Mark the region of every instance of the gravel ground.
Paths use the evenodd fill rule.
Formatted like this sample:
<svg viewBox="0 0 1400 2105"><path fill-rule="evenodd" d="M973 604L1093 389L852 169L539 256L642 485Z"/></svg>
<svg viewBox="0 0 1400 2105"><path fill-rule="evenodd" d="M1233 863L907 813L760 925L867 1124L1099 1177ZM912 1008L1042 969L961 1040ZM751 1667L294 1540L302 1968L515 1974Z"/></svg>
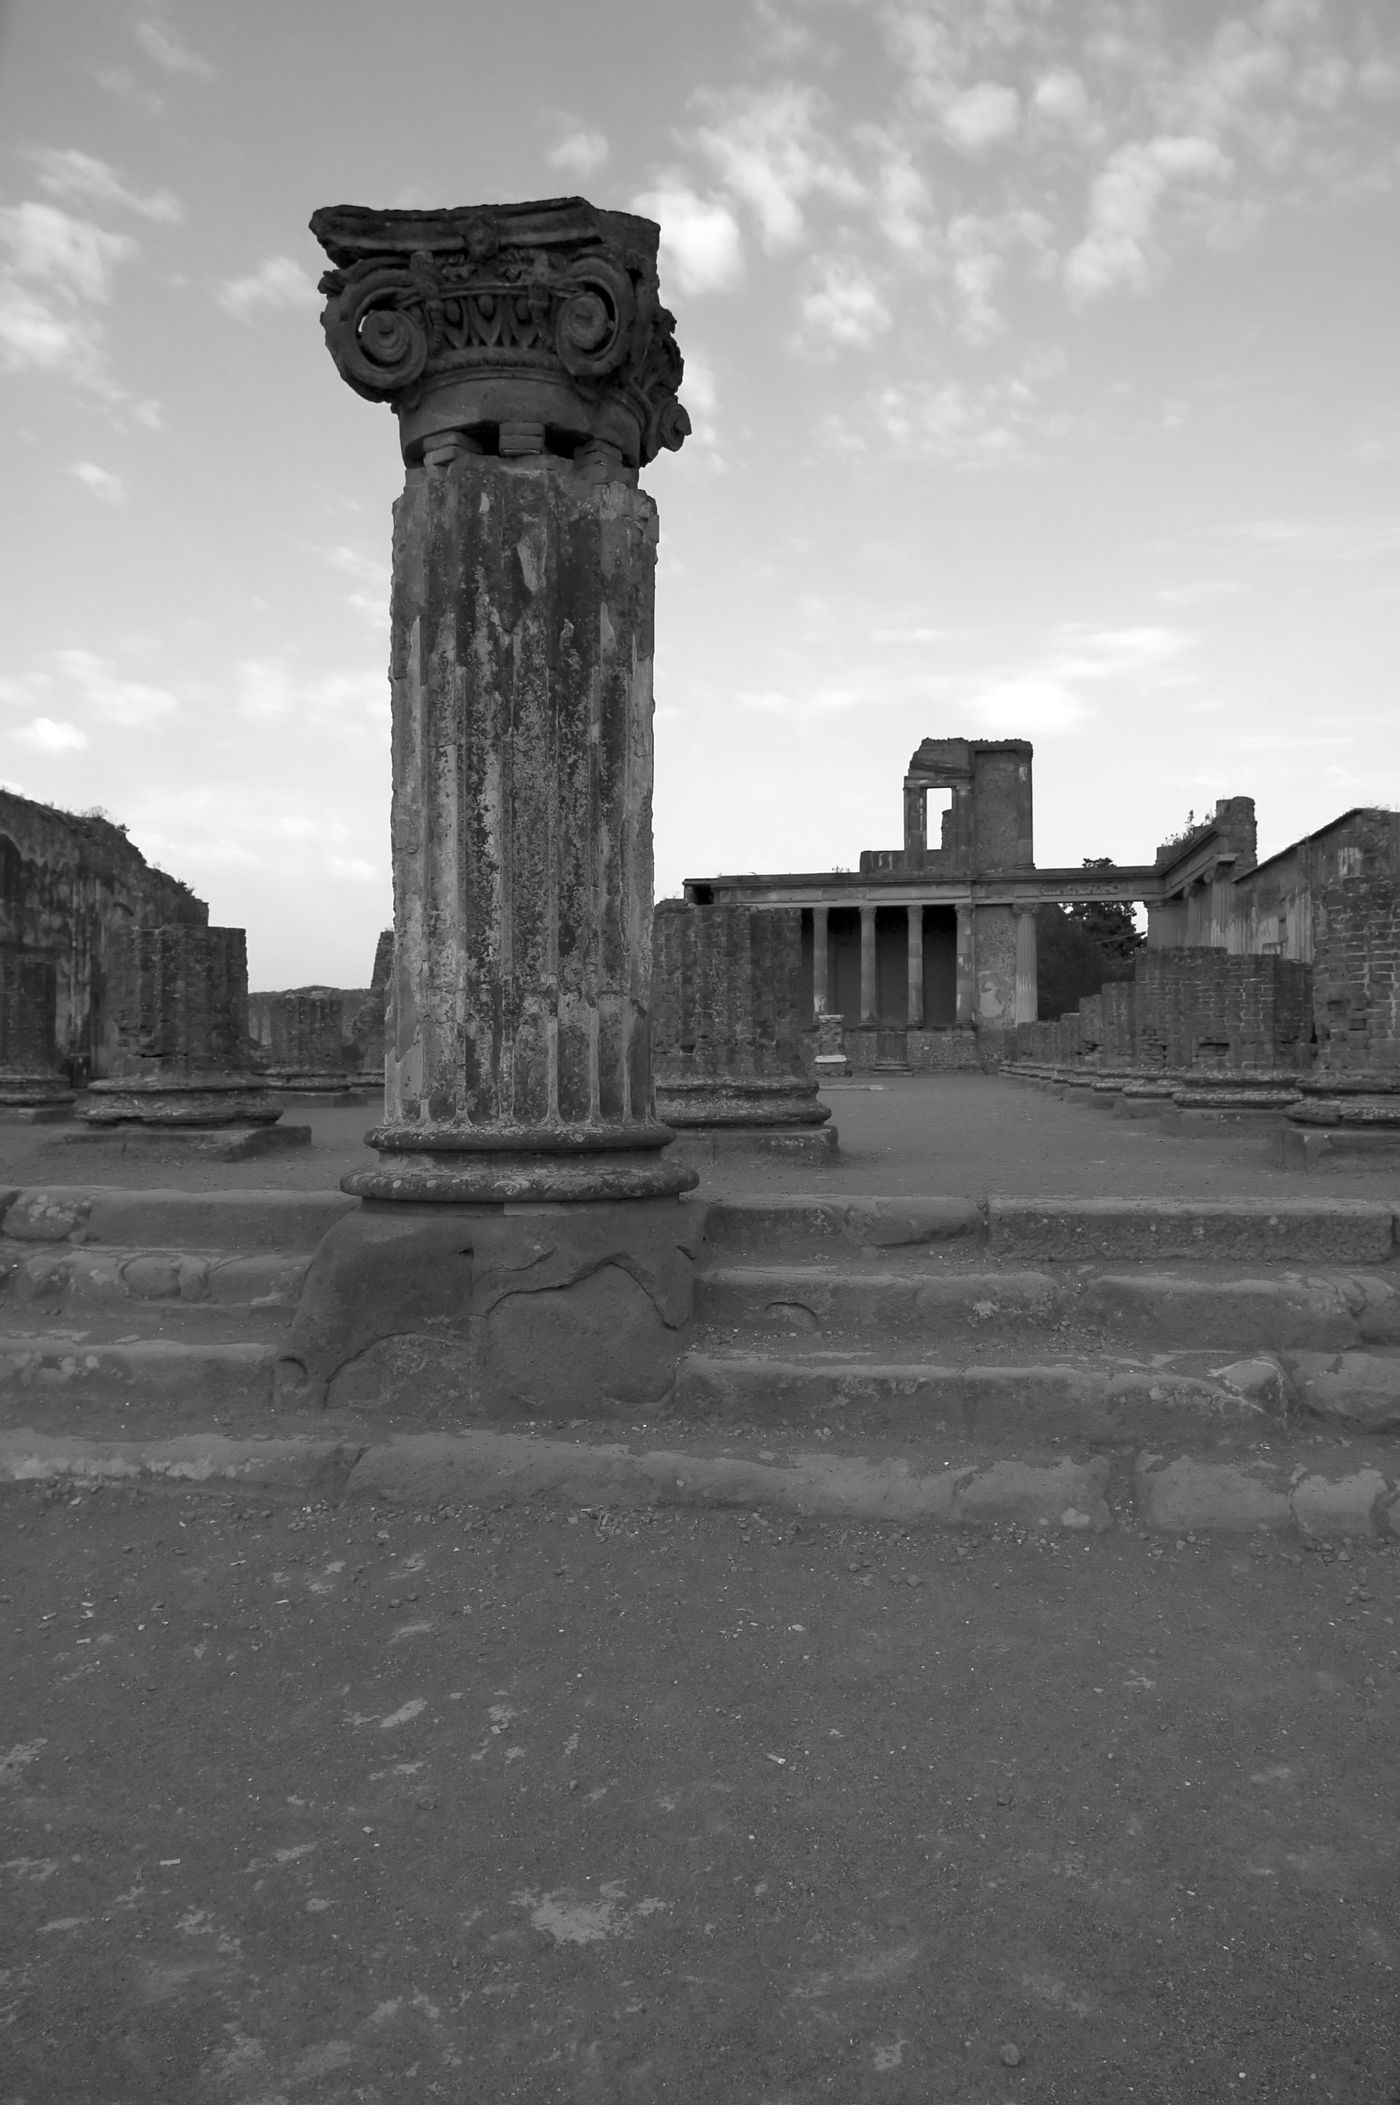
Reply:
<svg viewBox="0 0 1400 2105"><path fill-rule="evenodd" d="M106 1491L71 1499L22 1490L0 1500L0 1627L7 1629L0 1742L0 2101L7 2105L390 2105L413 2099L804 2105L810 2100L1091 2105L1400 2100L1400 1553L996 1533L955 1543L883 1529L723 1515L344 1509Z"/></svg>

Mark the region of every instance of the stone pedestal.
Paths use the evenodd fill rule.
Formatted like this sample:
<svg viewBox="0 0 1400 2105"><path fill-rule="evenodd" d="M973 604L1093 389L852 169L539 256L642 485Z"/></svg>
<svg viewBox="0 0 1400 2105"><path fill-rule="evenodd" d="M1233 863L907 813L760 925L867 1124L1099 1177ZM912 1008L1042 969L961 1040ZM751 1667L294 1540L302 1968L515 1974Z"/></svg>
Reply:
<svg viewBox="0 0 1400 2105"><path fill-rule="evenodd" d="M676 1131L681 1148L714 1161L747 1149L820 1163L835 1159L836 1137L803 1059L800 909L698 904L668 899L656 908L653 944L653 1043L658 1113Z"/></svg>
<svg viewBox="0 0 1400 2105"><path fill-rule="evenodd" d="M0 949L0 1123L46 1123L68 1119L76 1096L58 1066L56 1048L56 967L51 959L4 947Z"/></svg>
<svg viewBox="0 0 1400 2105"><path fill-rule="evenodd" d="M118 1129L142 1128L173 1146L234 1158L251 1151L251 1135L278 1125L283 1108L252 1066L247 1024L246 938L242 929L172 926L115 930L108 946L108 980L104 1012L105 1077L93 1082L79 1114L91 1138ZM256 1151L306 1144L310 1128L296 1128L263 1140Z"/></svg>
<svg viewBox="0 0 1400 2105"><path fill-rule="evenodd" d="M653 595L658 519L637 470L687 433L672 319L658 303L655 225L568 199L425 213L328 208L311 221L334 266L322 280L326 341L343 379L362 396L394 407L408 477L395 513L392 614L394 952L386 1028L384 1121L367 1136L380 1162L343 1180L367 1205L342 1223L314 1259L303 1310L322 1309L324 1350L294 1340L287 1367L327 1394L348 1358L446 1327L472 1362L480 1410L529 1408L531 1382L568 1386L577 1412L626 1406L637 1342L608 1311L639 1291L658 1321L645 1401L668 1393L691 1304L680 1195L697 1181L654 1112L650 1046ZM508 1276L498 1317L488 1311L477 1252L490 1246L492 1275ZM514 1356L490 1341L515 1325L548 1341ZM549 1265L519 1222L548 1209ZM386 1250L440 1247L439 1258L390 1263ZM361 1278L379 1269L371 1313L360 1308Z"/></svg>

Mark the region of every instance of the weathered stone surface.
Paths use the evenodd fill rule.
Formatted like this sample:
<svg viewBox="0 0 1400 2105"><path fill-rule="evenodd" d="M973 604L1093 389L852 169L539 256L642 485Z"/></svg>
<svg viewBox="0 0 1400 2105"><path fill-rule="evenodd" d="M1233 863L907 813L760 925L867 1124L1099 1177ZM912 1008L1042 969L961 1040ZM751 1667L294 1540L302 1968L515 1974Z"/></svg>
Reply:
<svg viewBox="0 0 1400 2105"><path fill-rule="evenodd" d="M427 211L330 206L314 214L311 228L335 266L321 280L327 345L345 381L366 399L392 403L399 415L404 458L412 464L462 445L504 458L550 449L593 455L601 472L635 471L663 448L679 448L691 426L675 394L684 373L671 315L660 303L656 265L659 229L649 220L567 198Z"/></svg>
<svg viewBox="0 0 1400 2105"><path fill-rule="evenodd" d="M656 908L653 926L653 1054L659 1116L679 1130L737 1126L770 1127L817 1126L830 1119L830 1108L821 1103L803 1058L800 911L794 908L758 908L745 905L695 905L683 900L663 900Z"/></svg>
<svg viewBox="0 0 1400 2105"><path fill-rule="evenodd" d="M1266 1278L1210 1279L1155 1272L1098 1276L1087 1283L1080 1306L1082 1315L1111 1331L1127 1332L1141 1341L1202 1347L1342 1349L1360 1341L1365 1295L1348 1281Z"/></svg>
<svg viewBox="0 0 1400 2105"><path fill-rule="evenodd" d="M1160 1456L1140 1456L1135 1475L1135 1497L1140 1518L1154 1531L1175 1533L1200 1530L1278 1530L1289 1526L1293 1517L1283 1471L1265 1463L1203 1462L1187 1456L1163 1465Z"/></svg>
<svg viewBox="0 0 1400 2105"><path fill-rule="evenodd" d="M1385 1477L1374 1468L1364 1468L1338 1478L1329 1478L1315 1472L1304 1476L1292 1486L1291 1501L1294 1517L1303 1534L1315 1538L1345 1536L1365 1538L1381 1530L1392 1493Z"/></svg>
<svg viewBox="0 0 1400 2105"><path fill-rule="evenodd" d="M1155 1259L1295 1259L1320 1262L1381 1262L1393 1255L1394 1221L1390 1206L1359 1200L1244 1200L1072 1199L1043 1201L992 1196L987 1203L990 1246L996 1254L1034 1259L1108 1259L1123 1262Z"/></svg>
<svg viewBox="0 0 1400 2105"><path fill-rule="evenodd" d="M119 930L111 934L104 1014L105 1078L94 1082L79 1115L90 1126L132 1124L170 1129L273 1124L282 1109L253 1071L248 1024L246 941L244 930L177 925Z"/></svg>
<svg viewBox="0 0 1400 2105"><path fill-rule="evenodd" d="M365 1410L408 1411L421 1423L467 1415L587 1416L660 1403L670 1392L692 1318L694 1255L703 1232L704 1209L668 1199L617 1206L368 1206L344 1218L325 1236L312 1262L278 1372L279 1395L294 1408L330 1402Z"/></svg>
<svg viewBox="0 0 1400 2105"><path fill-rule="evenodd" d="M1400 1359L1351 1350L1326 1361L1311 1355L1300 1356L1295 1370L1304 1407L1318 1417L1372 1432L1400 1430Z"/></svg>
<svg viewBox="0 0 1400 2105"><path fill-rule="evenodd" d="M1311 1096L1302 1101L1295 1101L1288 1113L1290 1123L1300 1126L1369 1131L1400 1131L1400 1094L1349 1093L1332 1096Z"/></svg>
<svg viewBox="0 0 1400 2105"><path fill-rule="evenodd" d="M544 456L508 462L462 458L444 470L412 469L396 515L393 626L395 944L386 1065L386 1121L369 1136L383 1161L345 1184L359 1196L454 1202L533 1197L592 1199L690 1189L696 1173L661 1155L671 1133L653 1115L648 1029L651 892L651 663L656 514L647 496L622 484L588 482L566 461Z"/></svg>
<svg viewBox="0 0 1400 2105"><path fill-rule="evenodd" d="M0 788L0 955L19 953L27 974L40 959L54 976L52 1013L45 1028L43 1057L22 1056L13 1045L5 1052L6 1031L19 1023L11 985L0 991L0 1063L50 1072L55 1054L64 1072L78 1082L105 1071L102 1008L110 939L123 926L207 925L208 909L184 884L149 866L121 827L99 813L77 814L60 811Z"/></svg>

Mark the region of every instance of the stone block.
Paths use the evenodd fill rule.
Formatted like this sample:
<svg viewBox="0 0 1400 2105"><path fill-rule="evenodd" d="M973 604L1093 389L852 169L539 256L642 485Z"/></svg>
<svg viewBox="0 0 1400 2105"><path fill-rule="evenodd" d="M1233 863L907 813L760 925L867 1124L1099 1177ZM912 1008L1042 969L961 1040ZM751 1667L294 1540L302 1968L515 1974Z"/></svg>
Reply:
<svg viewBox="0 0 1400 2105"><path fill-rule="evenodd" d="M1386 1478L1373 1468L1364 1468L1337 1479L1309 1473L1293 1484L1290 1496L1295 1521L1306 1536L1323 1539L1340 1536L1365 1538L1379 1531L1392 1493Z"/></svg>
<svg viewBox="0 0 1400 2105"><path fill-rule="evenodd" d="M379 1410L430 1425L459 1418L603 1416L666 1403L692 1319L694 1262L704 1211L661 1198L608 1205L489 1207L372 1205L335 1223L316 1251L278 1368L278 1396L291 1407L345 1404L370 1413Z"/></svg>
<svg viewBox="0 0 1400 2105"><path fill-rule="evenodd" d="M1310 1354L1299 1358L1295 1372L1303 1405L1312 1415L1362 1431L1374 1433L1400 1431L1400 1358L1349 1350L1326 1360Z"/></svg>
<svg viewBox="0 0 1400 2105"><path fill-rule="evenodd" d="M958 1522L1009 1522L1023 1525L1098 1531L1112 1525L1105 1497L1110 1465L1106 1457L1096 1457L1086 1463L1066 1459L1054 1464L1035 1464L1004 1459L961 1479L957 1487L952 1513Z"/></svg>
<svg viewBox="0 0 1400 2105"><path fill-rule="evenodd" d="M1277 1531L1289 1526L1294 1518L1282 1469L1266 1463L1205 1462L1186 1456L1165 1464L1159 1455L1140 1456L1135 1473L1135 1498L1140 1519L1153 1531L1176 1534L1200 1531Z"/></svg>
<svg viewBox="0 0 1400 2105"><path fill-rule="evenodd" d="M1088 1282L1078 1311L1089 1320L1147 1343L1198 1348L1340 1350L1360 1342L1364 1294L1346 1281L1265 1278L1203 1279L1169 1273L1146 1272L1124 1275L1104 1274Z"/></svg>
<svg viewBox="0 0 1400 2105"><path fill-rule="evenodd" d="M1392 1257L1394 1241L1393 1211L1389 1205L1361 1200L1217 1200L1095 1199L1033 1200L993 1195L988 1202L988 1240L994 1254L1026 1260L1245 1260L1377 1263Z"/></svg>

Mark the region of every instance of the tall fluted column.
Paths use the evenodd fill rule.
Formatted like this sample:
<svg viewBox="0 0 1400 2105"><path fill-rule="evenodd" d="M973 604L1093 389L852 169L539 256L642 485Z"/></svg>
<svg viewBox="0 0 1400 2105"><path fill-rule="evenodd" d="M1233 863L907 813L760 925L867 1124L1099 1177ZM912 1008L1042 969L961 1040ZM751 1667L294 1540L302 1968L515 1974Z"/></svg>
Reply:
<svg viewBox="0 0 1400 2105"><path fill-rule="evenodd" d="M664 1151L671 1134L653 1115L648 1006L651 959L652 663L657 510L637 485L637 468L689 428L675 395L681 363L655 281L657 230L650 222L569 201L419 214L328 209L312 225L337 267L325 277L327 343L350 386L396 407L408 478L396 511L391 642L395 959L386 1038L386 1122L369 1135L382 1160L345 1183L360 1196L434 1201L581 1200L677 1194L695 1179Z"/></svg>
<svg viewBox="0 0 1400 2105"><path fill-rule="evenodd" d="M693 1267L704 1215L678 1199L698 1181L654 1115L650 1040L653 599L658 517L637 472L687 434L672 316L659 304L656 225L574 199L437 211L321 210L311 224L335 265L322 280L326 341L343 379L361 396L393 407L408 476L395 518L392 621L394 960L386 1024L386 1120L368 1136L379 1163L342 1180L365 1204L336 1223L317 1249L278 1367L278 1395L456 1423L473 1416L573 1417L660 1408L671 1396L693 1309Z"/></svg>

